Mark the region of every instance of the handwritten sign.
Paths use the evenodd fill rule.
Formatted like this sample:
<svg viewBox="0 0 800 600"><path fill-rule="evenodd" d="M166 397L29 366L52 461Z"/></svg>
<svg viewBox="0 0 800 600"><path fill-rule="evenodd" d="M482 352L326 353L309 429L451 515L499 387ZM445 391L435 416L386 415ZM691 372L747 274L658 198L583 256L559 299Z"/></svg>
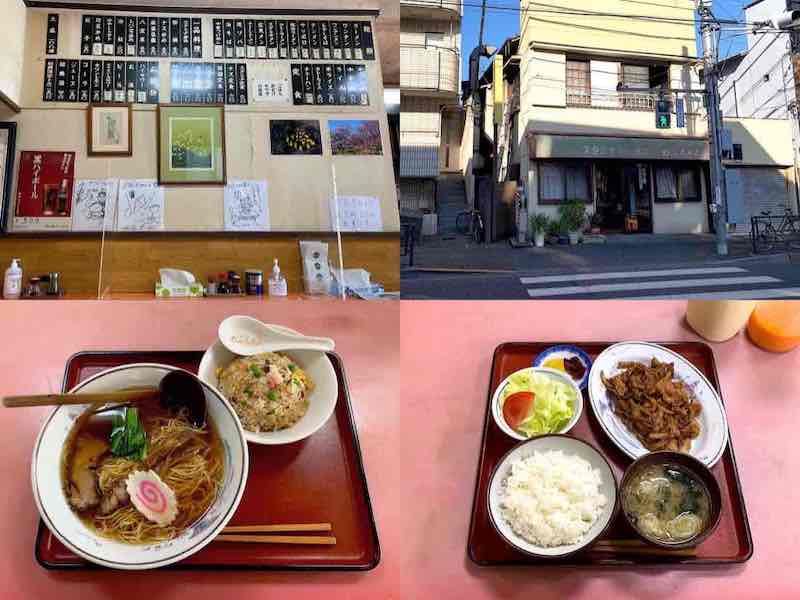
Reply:
<svg viewBox="0 0 800 600"><path fill-rule="evenodd" d="M147 231L160 230L164 228L164 190L153 180L119 180L117 231Z"/></svg>
<svg viewBox="0 0 800 600"><path fill-rule="evenodd" d="M383 227L380 202L378 198L367 196L338 196L338 224L341 231L359 232L382 231ZM336 230L337 216L336 211L337 203L333 197L330 202L331 220L331 228Z"/></svg>
<svg viewBox="0 0 800 600"><path fill-rule="evenodd" d="M118 181L114 179L103 179L99 180L80 180L76 182L74 194L72 216L72 231L92 231L113 230L116 212L117 198L116 194Z"/></svg>
<svg viewBox="0 0 800 600"><path fill-rule="evenodd" d="M266 181L249 181L238 180L227 183L224 194L224 222L225 230L232 231L268 231L270 227L268 196L268 187Z"/></svg>

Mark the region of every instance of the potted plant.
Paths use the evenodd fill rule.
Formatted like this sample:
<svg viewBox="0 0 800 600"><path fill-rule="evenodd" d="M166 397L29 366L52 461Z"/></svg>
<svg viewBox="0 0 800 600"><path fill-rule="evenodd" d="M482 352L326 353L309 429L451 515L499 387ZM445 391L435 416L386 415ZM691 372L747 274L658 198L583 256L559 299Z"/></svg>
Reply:
<svg viewBox="0 0 800 600"><path fill-rule="evenodd" d="M586 211L584 203L580 200L575 199L569 201L565 204L559 206L559 213L561 221L568 234L570 245L575 245L579 243L580 236L586 222Z"/></svg>
<svg viewBox="0 0 800 600"><path fill-rule="evenodd" d="M545 235L549 228L550 220L545 213L534 213L530 218L530 228L533 233L534 241L536 247L544 247Z"/></svg>

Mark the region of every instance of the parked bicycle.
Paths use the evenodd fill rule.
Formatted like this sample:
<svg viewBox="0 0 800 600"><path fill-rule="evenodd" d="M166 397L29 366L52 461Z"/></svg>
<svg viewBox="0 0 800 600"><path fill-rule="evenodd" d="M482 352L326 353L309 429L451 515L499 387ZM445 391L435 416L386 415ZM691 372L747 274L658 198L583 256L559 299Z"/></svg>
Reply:
<svg viewBox="0 0 800 600"><path fill-rule="evenodd" d="M752 218L752 226L753 246L756 253L769 252L782 246L788 249L796 250L800 249L800 216L794 215L790 209L786 207L783 217L773 216L770 211L762 211L761 216ZM777 227L772 223L779 220Z"/></svg>
<svg viewBox="0 0 800 600"><path fill-rule="evenodd" d="M460 212L457 216L456 221L456 227L458 232L463 235L468 235L472 237L476 243L481 244L485 238L485 229L482 216L479 210L472 209Z"/></svg>

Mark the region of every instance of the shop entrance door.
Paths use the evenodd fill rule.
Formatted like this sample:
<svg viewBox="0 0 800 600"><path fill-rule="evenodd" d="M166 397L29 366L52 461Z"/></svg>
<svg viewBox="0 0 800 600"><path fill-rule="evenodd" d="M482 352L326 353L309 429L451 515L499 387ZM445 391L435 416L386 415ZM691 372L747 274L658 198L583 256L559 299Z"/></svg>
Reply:
<svg viewBox="0 0 800 600"><path fill-rule="evenodd" d="M596 207L596 216L592 224L605 232L613 233L626 232L652 232L651 186L649 166L645 163L640 163L613 161L603 161L595 163Z"/></svg>

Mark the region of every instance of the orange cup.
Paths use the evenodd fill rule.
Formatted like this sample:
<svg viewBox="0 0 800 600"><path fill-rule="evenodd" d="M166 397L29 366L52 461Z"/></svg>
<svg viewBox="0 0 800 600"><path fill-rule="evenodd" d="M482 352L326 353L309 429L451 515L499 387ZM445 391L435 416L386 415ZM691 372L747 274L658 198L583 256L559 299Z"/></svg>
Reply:
<svg viewBox="0 0 800 600"><path fill-rule="evenodd" d="M763 349L773 352L787 352L800 346L800 301L770 301L760 302L756 307L750 317L747 328L748 334L752 342Z"/></svg>

